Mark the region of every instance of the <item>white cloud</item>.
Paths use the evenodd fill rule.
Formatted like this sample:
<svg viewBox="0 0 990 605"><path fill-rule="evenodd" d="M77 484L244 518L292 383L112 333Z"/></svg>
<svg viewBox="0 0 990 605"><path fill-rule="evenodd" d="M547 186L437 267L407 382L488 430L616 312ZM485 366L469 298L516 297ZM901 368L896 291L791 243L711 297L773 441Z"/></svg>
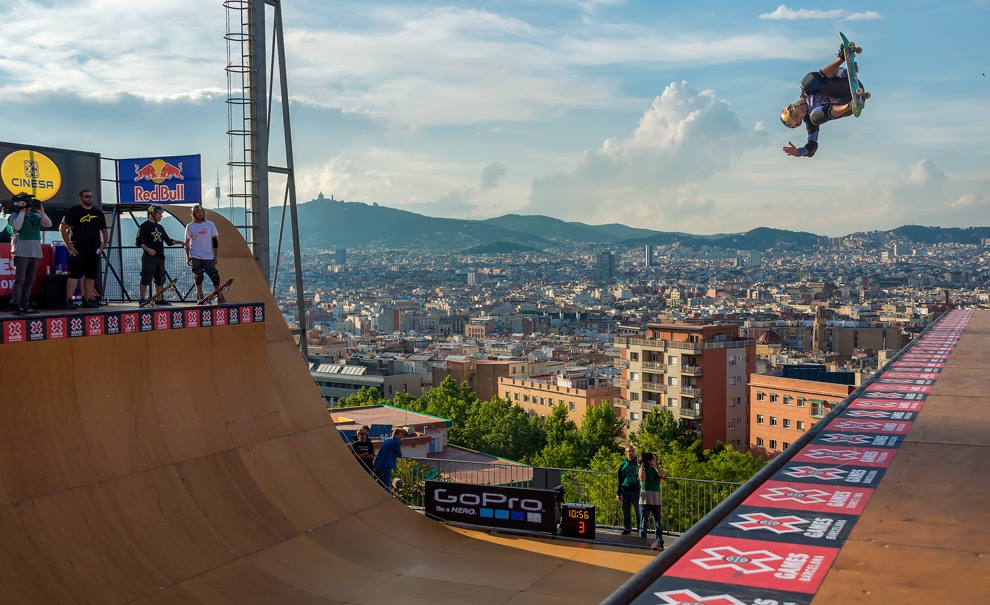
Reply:
<svg viewBox="0 0 990 605"><path fill-rule="evenodd" d="M132 0L90 0L58 3L16 0L0 12L0 39L4 40L3 52L0 56L0 89L8 95L38 95L56 91L74 93L86 98L109 99L128 94L153 100L198 99L225 90L225 50L222 32L216 31L214 24L224 22L222 3L204 3L199 0L178 0L135 4Z"/></svg>
<svg viewBox="0 0 990 605"><path fill-rule="evenodd" d="M840 9L834 10L800 9L794 10L789 8L783 4L777 7L773 12L758 15L760 19L775 20L795 20L818 19L840 19L846 12Z"/></svg>
<svg viewBox="0 0 990 605"><path fill-rule="evenodd" d="M713 91L698 91L684 82L669 84L644 114L632 136L626 139L610 138L598 149L586 151L578 159L572 172L553 174L533 181L528 211L569 220L615 222L660 225L670 228L684 224L688 218L711 213L717 203L694 190L694 184L729 168L731 158L765 142L766 134L761 131L744 129L727 102L717 97Z"/></svg>
<svg viewBox="0 0 990 605"><path fill-rule="evenodd" d="M483 168L481 180L479 185L482 190L488 190L498 188L500 180L507 174L508 170L505 165L499 162L495 162Z"/></svg>
<svg viewBox="0 0 990 605"><path fill-rule="evenodd" d="M853 13L844 18L845 21L860 21L881 19L885 18L881 14L875 11L864 11L866 12Z"/></svg>

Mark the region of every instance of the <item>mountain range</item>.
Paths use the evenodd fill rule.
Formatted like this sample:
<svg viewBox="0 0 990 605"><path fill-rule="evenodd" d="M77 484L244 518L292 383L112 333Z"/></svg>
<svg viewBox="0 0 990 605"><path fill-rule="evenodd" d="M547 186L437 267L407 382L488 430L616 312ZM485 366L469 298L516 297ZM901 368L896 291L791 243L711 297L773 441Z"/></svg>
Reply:
<svg viewBox="0 0 990 605"><path fill-rule="evenodd" d="M440 251L479 253L542 250L563 246L585 245L615 248L678 244L688 247L710 246L727 249L764 251L776 247L785 247L795 250L810 250L826 242L828 238L809 232L800 232L762 227L740 233L701 235L629 227L621 224L591 225L579 222L568 222L546 216L510 214L483 220L436 218L374 204L326 199L321 197L297 206L301 246L305 249L324 249L372 246L395 248L415 247ZM990 238L990 227L946 228L910 225L887 231L852 234L879 244L891 241L921 244L944 243L979 244L983 238ZM282 216L282 207L270 208L270 228L273 240L277 237ZM290 220L285 216L285 234L291 233Z"/></svg>

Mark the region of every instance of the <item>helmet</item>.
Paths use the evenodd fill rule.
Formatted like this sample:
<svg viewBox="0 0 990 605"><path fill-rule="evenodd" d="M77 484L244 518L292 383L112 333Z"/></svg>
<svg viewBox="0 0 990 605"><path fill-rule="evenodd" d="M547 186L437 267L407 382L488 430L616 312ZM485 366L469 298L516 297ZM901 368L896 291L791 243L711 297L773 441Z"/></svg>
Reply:
<svg viewBox="0 0 990 605"><path fill-rule="evenodd" d="M190 210L190 214L194 216L197 211L203 211L205 214L205 209L203 205L199 204L195 204Z"/></svg>
<svg viewBox="0 0 990 605"><path fill-rule="evenodd" d="M789 128L796 128L803 122L795 118L794 113L795 109L800 106L806 106L805 102L802 101L790 104L781 111L780 118L782 124Z"/></svg>
<svg viewBox="0 0 990 605"><path fill-rule="evenodd" d="M149 205L147 209L147 212L149 216L151 216L158 212L164 212L164 210L161 206L155 205Z"/></svg>

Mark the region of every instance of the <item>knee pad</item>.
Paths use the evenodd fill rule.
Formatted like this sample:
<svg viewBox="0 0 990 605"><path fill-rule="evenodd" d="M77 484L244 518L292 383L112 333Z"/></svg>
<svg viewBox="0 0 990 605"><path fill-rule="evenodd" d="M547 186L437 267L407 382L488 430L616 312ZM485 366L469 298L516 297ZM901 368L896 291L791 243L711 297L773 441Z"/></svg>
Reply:
<svg viewBox="0 0 990 605"><path fill-rule="evenodd" d="M809 114L810 120L814 125L819 126L832 119L830 113L831 105L823 105L813 109Z"/></svg>

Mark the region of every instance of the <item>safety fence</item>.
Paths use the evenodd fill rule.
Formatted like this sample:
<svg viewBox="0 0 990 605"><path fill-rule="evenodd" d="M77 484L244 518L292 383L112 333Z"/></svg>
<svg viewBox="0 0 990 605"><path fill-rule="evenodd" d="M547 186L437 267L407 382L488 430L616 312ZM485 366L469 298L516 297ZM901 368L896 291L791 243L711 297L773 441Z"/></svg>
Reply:
<svg viewBox="0 0 990 605"><path fill-rule="evenodd" d="M549 473L560 478L560 484L564 489L564 502L591 505L596 507L597 526L603 528L622 528L623 516L620 503L616 497L618 486L618 473L575 469L544 469L508 462L475 462L440 459L401 459L394 477L401 480L401 486L395 489L396 497L412 508L423 508L425 495L425 481L429 480L513 487L533 487L535 475ZM682 534L737 489L741 483L669 477L661 485L662 507L664 531L669 534Z"/></svg>

